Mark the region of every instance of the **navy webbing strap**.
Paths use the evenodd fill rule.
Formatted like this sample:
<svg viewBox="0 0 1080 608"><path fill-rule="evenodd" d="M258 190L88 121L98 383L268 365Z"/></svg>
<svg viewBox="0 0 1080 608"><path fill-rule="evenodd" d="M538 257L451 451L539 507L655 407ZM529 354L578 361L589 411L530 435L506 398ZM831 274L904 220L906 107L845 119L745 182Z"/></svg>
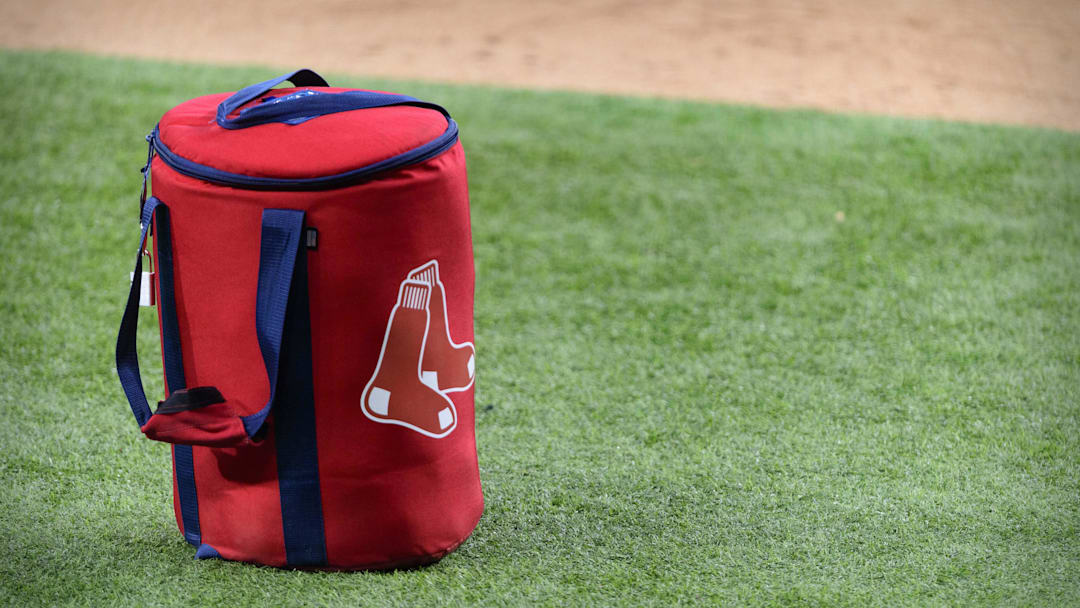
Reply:
<svg viewBox="0 0 1080 608"><path fill-rule="evenodd" d="M160 298L161 304L163 347L167 387L170 391L185 388L185 383L173 289L171 241L167 207L156 197L150 197L144 205L141 216L141 235L134 272L125 309L118 334L116 349L116 365L119 378L133 414L141 428L149 419L151 412L142 384L137 355L136 342L142 274L142 255L149 229L156 213L157 217L156 248L159 256L158 269L161 291Z"/></svg>
<svg viewBox="0 0 1080 608"><path fill-rule="evenodd" d="M274 431L284 540L287 562L290 566L318 566L326 564L326 547L318 462L312 360L311 332L306 259L307 251L300 247L287 310L277 399L279 403L274 409Z"/></svg>
<svg viewBox="0 0 1080 608"><path fill-rule="evenodd" d="M249 437L255 438L262 428L275 400L277 388L287 307L303 226L304 212L284 209L267 209L263 211L256 309L256 331L270 387L270 395L266 404L256 413L242 417L245 430Z"/></svg>
<svg viewBox="0 0 1080 608"><path fill-rule="evenodd" d="M159 281L159 306L163 330L163 361L166 380L166 389L170 394L187 387L183 363L177 310L176 308L171 228L167 207L155 198L159 206L155 230L155 247L158 261L157 270ZM196 483L195 479L193 447L188 445L174 445L172 453L185 540L198 548L201 544L201 527Z"/></svg>
<svg viewBox="0 0 1080 608"><path fill-rule="evenodd" d="M440 111L449 121L449 113L441 106L409 96L367 91L349 91L334 93L308 90L268 100L264 103L246 108L230 119L230 115L241 107L268 92L278 84L289 80L298 87L312 86L321 87L328 86L325 80L313 72L305 69L244 88L231 96L217 107L216 123L224 129L240 129L275 122L295 123L319 116L341 112L390 106L407 105Z"/></svg>
<svg viewBox="0 0 1080 608"><path fill-rule="evenodd" d="M186 388L175 300L171 243L171 229L167 208L157 197L151 197L143 206L140 220L142 228L134 274L117 340L116 355L117 372L132 411L141 428L152 415L143 389L137 356L136 341L142 274L142 255L150 226L156 215L155 249L158 257L159 301L162 323L162 347L167 388L170 392ZM173 445L173 459L185 539L196 547L200 545L201 537L192 448L186 445Z"/></svg>
<svg viewBox="0 0 1080 608"><path fill-rule="evenodd" d="M288 74L246 87L236 92L218 106L217 115L217 120L219 124L238 108L264 94L279 84L288 81L298 87L325 87L329 86L326 80L310 69L300 69Z"/></svg>
<svg viewBox="0 0 1080 608"><path fill-rule="evenodd" d="M198 498L195 479L194 469L193 446L177 444L173 444L173 461L183 525L183 533L186 541L196 547L201 547L201 526L199 518Z"/></svg>
<svg viewBox="0 0 1080 608"><path fill-rule="evenodd" d="M163 360L166 379L166 388L169 393L186 388L185 370L183 365L180 335L175 296L174 273L171 227L168 208L154 197L158 209L155 236L155 247L158 261L157 268L160 291L159 305L163 329ZM136 270L136 279L140 271Z"/></svg>

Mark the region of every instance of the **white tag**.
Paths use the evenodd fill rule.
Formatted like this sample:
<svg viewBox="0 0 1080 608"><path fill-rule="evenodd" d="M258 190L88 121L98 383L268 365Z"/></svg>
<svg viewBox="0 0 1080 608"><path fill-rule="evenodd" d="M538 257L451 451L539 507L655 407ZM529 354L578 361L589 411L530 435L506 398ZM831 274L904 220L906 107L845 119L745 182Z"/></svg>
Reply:
<svg viewBox="0 0 1080 608"><path fill-rule="evenodd" d="M148 272L142 272L141 275L140 290L139 305L149 307L154 305L152 294L153 294L153 274ZM130 273L130 280L134 281L134 272Z"/></svg>

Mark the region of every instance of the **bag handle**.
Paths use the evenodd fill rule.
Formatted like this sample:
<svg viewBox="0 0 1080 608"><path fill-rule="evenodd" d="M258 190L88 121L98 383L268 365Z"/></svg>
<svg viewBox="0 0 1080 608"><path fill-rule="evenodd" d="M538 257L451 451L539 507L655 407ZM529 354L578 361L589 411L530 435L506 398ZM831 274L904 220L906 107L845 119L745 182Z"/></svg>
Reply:
<svg viewBox="0 0 1080 608"><path fill-rule="evenodd" d="M440 111L449 121L449 113L440 106L408 96L368 91L349 91L334 93L307 90L280 97L242 110L234 117L229 117L240 108L271 90L276 85L288 81L299 87L325 87L329 86L323 78L311 70L304 69L246 87L229 97L217 107L216 123L223 128L233 130L274 122L283 122L295 124L323 115L347 111L399 105L408 105Z"/></svg>
<svg viewBox="0 0 1080 608"><path fill-rule="evenodd" d="M228 128L222 121L227 121L227 116L245 104L266 93L279 84L288 81L298 87L328 87L329 85L326 80L312 70L305 68L259 83L248 86L236 92L218 106L217 115L217 121L219 125Z"/></svg>
<svg viewBox="0 0 1080 608"><path fill-rule="evenodd" d="M284 209L267 209L263 211L255 323L257 335L270 387L270 396L266 404L254 414L243 416L235 415L235 404L221 395L214 386L186 389L175 304L170 230L167 206L155 197L150 197L143 208L141 238L134 276L118 334L116 350L117 371L121 384L137 423L148 437L172 443L192 445L227 446L245 445L257 441L275 400L286 312L303 228L304 212ZM136 344L143 250L150 224L154 218L158 253L159 304L161 308L164 360L169 396L152 414L145 395L138 363Z"/></svg>
<svg viewBox="0 0 1080 608"><path fill-rule="evenodd" d="M304 211L283 209L264 209L262 219L260 254L256 307L256 331L270 387L270 395L266 404L258 412L242 418L245 431L253 440L262 428L274 402L277 388L286 313L303 227Z"/></svg>
<svg viewBox="0 0 1080 608"><path fill-rule="evenodd" d="M143 205L140 219L141 235L133 277L126 305L118 334L116 350L116 370L135 419L141 428L152 415L144 391L137 357L136 342L142 275L142 258L148 232L156 212L158 228L155 236L159 252L158 271L160 285L159 304L161 308L163 352L167 388L170 392L185 389L185 383L182 359L180 354L178 324L176 318L172 279L171 242L167 208L155 197L150 197Z"/></svg>

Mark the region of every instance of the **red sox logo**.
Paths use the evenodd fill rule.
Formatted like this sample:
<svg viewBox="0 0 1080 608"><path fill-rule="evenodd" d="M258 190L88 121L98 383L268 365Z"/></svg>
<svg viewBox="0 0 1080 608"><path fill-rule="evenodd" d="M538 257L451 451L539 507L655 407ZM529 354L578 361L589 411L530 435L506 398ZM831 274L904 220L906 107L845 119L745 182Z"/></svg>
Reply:
<svg viewBox="0 0 1080 608"><path fill-rule="evenodd" d="M403 426L432 438L445 437L456 428L458 418L455 406L448 394L469 389L473 385L475 370L475 352L472 342L454 343L450 336L447 317L444 286L440 279L437 261L432 260L410 272L400 284L397 301L390 314L379 358L374 373L362 393L362 408L365 415L376 422Z"/></svg>

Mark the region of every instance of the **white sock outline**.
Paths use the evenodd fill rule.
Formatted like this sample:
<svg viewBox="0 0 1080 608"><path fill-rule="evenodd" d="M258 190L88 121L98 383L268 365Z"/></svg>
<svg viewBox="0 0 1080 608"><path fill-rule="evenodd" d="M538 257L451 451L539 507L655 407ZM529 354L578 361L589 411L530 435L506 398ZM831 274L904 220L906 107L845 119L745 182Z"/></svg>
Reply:
<svg viewBox="0 0 1080 608"><path fill-rule="evenodd" d="M378 361L374 372L363 390L361 398L362 411L367 418L379 423L403 426L431 438L441 438L446 436L456 428L458 420L456 408L452 400L441 391L433 390L421 380L423 356L430 324L430 311L429 311L431 287L427 282L413 280L406 278L399 286L398 296L388 318ZM424 386L440 397L448 404L453 416L453 422L448 428L437 434L431 432L404 421L380 417L376 414L369 411L368 400L375 381L380 371L394 318L403 301L404 291L410 285L424 287L427 294L423 299L423 310L425 314L425 324L424 333L417 362L417 382ZM416 309L413 305L407 307Z"/></svg>

